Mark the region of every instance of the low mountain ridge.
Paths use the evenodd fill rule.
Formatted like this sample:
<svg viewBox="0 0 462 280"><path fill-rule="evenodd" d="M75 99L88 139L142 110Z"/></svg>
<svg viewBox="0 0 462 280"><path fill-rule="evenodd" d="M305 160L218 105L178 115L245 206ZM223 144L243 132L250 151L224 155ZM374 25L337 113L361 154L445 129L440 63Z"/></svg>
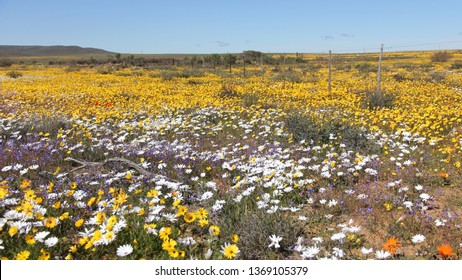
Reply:
<svg viewBox="0 0 462 280"><path fill-rule="evenodd" d="M115 54L112 52L101 49L95 48L88 48L77 46L63 46L59 45L51 46L30 46L8 45L0 45L0 56L67 56L84 55L88 55Z"/></svg>

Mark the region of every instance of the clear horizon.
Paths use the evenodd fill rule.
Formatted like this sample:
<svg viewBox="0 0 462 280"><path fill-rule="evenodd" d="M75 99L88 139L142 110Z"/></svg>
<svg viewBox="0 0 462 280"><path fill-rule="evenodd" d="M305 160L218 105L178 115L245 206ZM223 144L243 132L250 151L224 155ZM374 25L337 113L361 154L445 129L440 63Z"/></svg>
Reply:
<svg viewBox="0 0 462 280"><path fill-rule="evenodd" d="M188 54L239 53L245 50L253 50L269 53L324 53L330 50L334 52L372 52L378 50L383 42L386 51L432 50L443 49L462 49L462 1L413 1L338 1L278 1L274 0L222 1L149 1L139 0L123 1L91 0L71 1L45 0L41 1L23 0L0 0L0 24L5 27L0 30L0 45L57 45L99 48L118 53L149 54Z"/></svg>

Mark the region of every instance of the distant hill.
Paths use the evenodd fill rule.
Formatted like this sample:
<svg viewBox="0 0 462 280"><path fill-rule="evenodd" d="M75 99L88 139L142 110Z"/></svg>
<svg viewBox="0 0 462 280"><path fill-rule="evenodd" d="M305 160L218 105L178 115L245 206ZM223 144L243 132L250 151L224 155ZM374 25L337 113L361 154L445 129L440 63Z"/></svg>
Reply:
<svg viewBox="0 0 462 280"><path fill-rule="evenodd" d="M0 45L0 56L9 56L13 57L18 56L72 56L89 55L114 54L114 53L102 49L92 48L85 48L77 46L62 46L58 45L54 46L27 46L5 45Z"/></svg>

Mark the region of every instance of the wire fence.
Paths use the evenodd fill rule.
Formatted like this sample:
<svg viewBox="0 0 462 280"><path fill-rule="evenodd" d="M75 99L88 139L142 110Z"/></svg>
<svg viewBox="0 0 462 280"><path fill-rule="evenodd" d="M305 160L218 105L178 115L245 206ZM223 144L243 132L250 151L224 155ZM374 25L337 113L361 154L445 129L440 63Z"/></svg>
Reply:
<svg viewBox="0 0 462 280"><path fill-rule="evenodd" d="M441 46L455 45L448 48L453 49L462 49L462 40L456 40L454 41L443 41L439 42L419 43L413 44L395 45L383 47L385 51L404 51L410 48L414 49L421 47L438 46L438 49L441 49ZM337 53L345 53L364 52L368 52L377 51L381 48L378 45L377 47L373 47L353 49L340 49L332 50L332 52Z"/></svg>

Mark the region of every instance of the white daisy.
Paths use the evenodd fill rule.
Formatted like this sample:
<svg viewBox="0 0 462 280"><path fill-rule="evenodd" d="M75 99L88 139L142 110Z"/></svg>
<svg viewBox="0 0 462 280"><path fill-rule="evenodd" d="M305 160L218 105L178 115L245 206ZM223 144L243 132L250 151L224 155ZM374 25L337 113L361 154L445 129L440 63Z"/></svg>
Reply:
<svg viewBox="0 0 462 280"><path fill-rule="evenodd" d="M409 201L404 201L403 204L405 207L411 210L412 206L413 206L413 202Z"/></svg>
<svg viewBox="0 0 462 280"><path fill-rule="evenodd" d="M424 241L425 241L425 236L424 236L420 234L417 234L412 237L412 242L415 243L420 243Z"/></svg>
<svg viewBox="0 0 462 280"><path fill-rule="evenodd" d="M57 244L58 240L58 238L56 237L51 237L49 238L44 241L44 244L48 247L52 247Z"/></svg>
<svg viewBox="0 0 462 280"><path fill-rule="evenodd" d="M212 207L212 211L215 212L220 211L223 207L223 205L227 202L224 200L217 200L216 202L215 200L215 204Z"/></svg>
<svg viewBox="0 0 462 280"><path fill-rule="evenodd" d="M39 242L43 242L45 237L49 235L51 233L47 231L42 231L40 232L39 232L34 236L35 240Z"/></svg>
<svg viewBox="0 0 462 280"><path fill-rule="evenodd" d="M375 253L375 257L379 259L386 259L390 257L391 255L388 251L378 250Z"/></svg>
<svg viewBox="0 0 462 280"><path fill-rule="evenodd" d="M438 219L435 220L435 225L438 226L436 227L445 226L445 224L447 220L443 219L442 220Z"/></svg>
<svg viewBox="0 0 462 280"><path fill-rule="evenodd" d="M0 229L2 229L5 224L6 224L7 220L6 218L0 218Z"/></svg>
<svg viewBox="0 0 462 280"><path fill-rule="evenodd" d="M345 254L343 250L339 248L335 247L333 249L333 255L334 255L339 258L342 258Z"/></svg>
<svg viewBox="0 0 462 280"><path fill-rule="evenodd" d="M332 207L338 204L338 201L334 200L336 199L331 199L330 201L329 199L328 206L328 207Z"/></svg>
<svg viewBox="0 0 462 280"><path fill-rule="evenodd" d="M320 249L316 246L312 246L305 249L301 255L302 258L305 259L310 259L315 257L320 251Z"/></svg>
<svg viewBox="0 0 462 280"><path fill-rule="evenodd" d="M306 246L298 244L296 245L295 246L293 250L300 253L306 250Z"/></svg>
<svg viewBox="0 0 462 280"><path fill-rule="evenodd" d="M365 171L366 173L372 176L377 176L378 174L379 173L375 170L371 168L366 168Z"/></svg>
<svg viewBox="0 0 462 280"><path fill-rule="evenodd" d="M114 225L113 230L115 233L119 232L119 231L127 226L127 224L125 220L126 219L122 219L120 220Z"/></svg>
<svg viewBox="0 0 462 280"><path fill-rule="evenodd" d="M335 241L338 240L340 241L346 237L345 233L341 232L340 233L336 233L331 236L331 240Z"/></svg>
<svg viewBox="0 0 462 280"><path fill-rule="evenodd" d="M364 247L362 247L361 252L362 254L367 255L373 252L373 248L370 248L368 249Z"/></svg>
<svg viewBox="0 0 462 280"><path fill-rule="evenodd" d="M175 222L177 219L176 215L172 213L164 213L166 214L162 214L162 217L169 221L170 222Z"/></svg>
<svg viewBox="0 0 462 280"><path fill-rule="evenodd" d="M213 198L213 192L208 191L204 193L203 193L200 200L203 201L210 199L212 196Z"/></svg>
<svg viewBox="0 0 462 280"><path fill-rule="evenodd" d="M24 166L21 164L16 164L13 166L13 170L19 170Z"/></svg>
<svg viewBox="0 0 462 280"><path fill-rule="evenodd" d="M12 169L12 166L6 166L4 167L3 167L1 171L4 172L6 172Z"/></svg>
<svg viewBox="0 0 462 280"><path fill-rule="evenodd" d="M410 166L413 162L410 160L406 160L403 164L403 165L408 166Z"/></svg>
<svg viewBox="0 0 462 280"><path fill-rule="evenodd" d="M122 257L124 257L132 253L133 252L133 248L130 244L126 244L126 245L119 246L117 250L117 256Z"/></svg>
<svg viewBox="0 0 462 280"><path fill-rule="evenodd" d="M427 200L431 199L431 196L426 193L421 193L419 197L423 200L422 201L426 202Z"/></svg>
<svg viewBox="0 0 462 280"><path fill-rule="evenodd" d="M196 242L193 237L187 237L183 238L179 238L178 240L178 244L179 243L186 246L190 246L196 244Z"/></svg>
<svg viewBox="0 0 462 280"><path fill-rule="evenodd" d="M312 238L312 241L318 244L319 243L323 243L323 241L322 237L316 237Z"/></svg>
<svg viewBox="0 0 462 280"><path fill-rule="evenodd" d="M283 239L281 238L283 237L277 236L273 234L272 236L269 236L269 241L270 239L271 243L268 247L270 248L274 246L274 248L280 248L279 242Z"/></svg>
<svg viewBox="0 0 462 280"><path fill-rule="evenodd" d="M276 205L271 206L266 212L269 214L272 214L276 212L278 210L278 206Z"/></svg>
<svg viewBox="0 0 462 280"><path fill-rule="evenodd" d="M211 255L212 256L213 251L209 248L205 254L204 253L204 257L206 260L210 259Z"/></svg>

